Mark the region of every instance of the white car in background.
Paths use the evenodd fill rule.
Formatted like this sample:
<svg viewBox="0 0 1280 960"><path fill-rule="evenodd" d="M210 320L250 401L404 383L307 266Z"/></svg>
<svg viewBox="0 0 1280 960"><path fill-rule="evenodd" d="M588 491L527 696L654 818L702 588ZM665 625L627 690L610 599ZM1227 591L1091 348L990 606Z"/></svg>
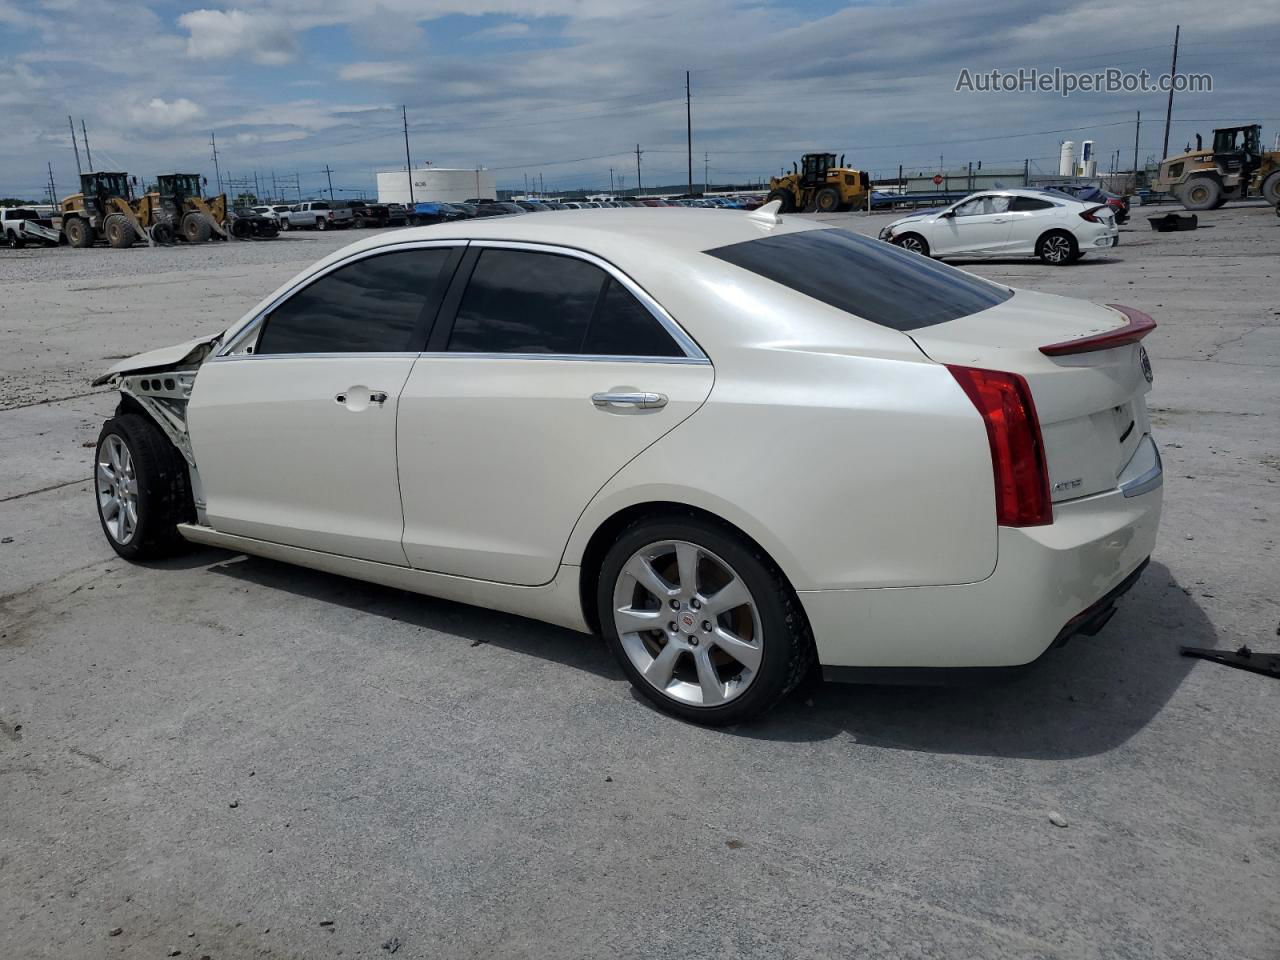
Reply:
<svg viewBox="0 0 1280 960"><path fill-rule="evenodd" d="M1007 257L1034 256L1051 265L1067 265L1090 251L1109 249L1118 245L1119 233L1112 210L1108 206L1085 203L1059 193L1027 189L1003 189L978 192L946 208L920 211L894 221L879 232L879 238L921 255L936 257Z"/></svg>
<svg viewBox="0 0 1280 960"><path fill-rule="evenodd" d="M286 204L276 204L272 205L261 205L251 208L254 212L260 215L274 220L278 223L283 220L285 215L290 210L290 206Z"/></svg>
<svg viewBox="0 0 1280 960"><path fill-rule="evenodd" d="M1156 324L1137 310L1012 289L850 232L776 214L776 202L750 214L640 208L459 221L376 236L339 250L288 281L223 333L121 361L99 378L122 394L96 445L96 500L104 536L123 558L148 561L191 540L603 634L636 689L665 710L702 723L741 721L780 700L817 661L830 679L877 681L934 678L938 669L1022 666L1077 632L1097 633L1148 561L1161 512L1161 468L1145 405L1151 370L1139 341Z"/></svg>

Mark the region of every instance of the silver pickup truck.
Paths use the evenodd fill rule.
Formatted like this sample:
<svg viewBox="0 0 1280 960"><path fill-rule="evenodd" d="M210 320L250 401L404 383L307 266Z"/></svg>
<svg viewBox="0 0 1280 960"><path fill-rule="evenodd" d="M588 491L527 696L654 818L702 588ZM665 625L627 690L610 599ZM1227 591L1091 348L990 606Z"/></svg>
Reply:
<svg viewBox="0 0 1280 960"><path fill-rule="evenodd" d="M339 208L326 201L311 201L292 205L288 211L279 214L281 231L296 229L311 229L324 230L351 226L352 214L349 208Z"/></svg>
<svg viewBox="0 0 1280 960"><path fill-rule="evenodd" d="M12 248L19 249L29 241L38 241L57 246L60 239L60 231L52 225L52 221L46 217L41 217L38 211L29 208L17 207L0 208L0 237Z"/></svg>

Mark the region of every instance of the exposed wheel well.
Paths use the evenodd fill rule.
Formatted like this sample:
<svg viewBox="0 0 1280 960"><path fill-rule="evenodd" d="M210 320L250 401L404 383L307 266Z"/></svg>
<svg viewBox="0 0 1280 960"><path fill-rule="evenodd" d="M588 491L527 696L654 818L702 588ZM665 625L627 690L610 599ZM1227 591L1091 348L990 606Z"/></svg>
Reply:
<svg viewBox="0 0 1280 960"><path fill-rule="evenodd" d="M724 527L758 550L772 565L794 593L788 578L764 547L742 529L709 511L680 502L654 501L631 505L610 516L593 533L584 550L581 562L579 588L583 614L589 628L598 635L601 630L596 608L596 594L600 569L606 553L624 528L644 516L683 515L697 517Z"/></svg>

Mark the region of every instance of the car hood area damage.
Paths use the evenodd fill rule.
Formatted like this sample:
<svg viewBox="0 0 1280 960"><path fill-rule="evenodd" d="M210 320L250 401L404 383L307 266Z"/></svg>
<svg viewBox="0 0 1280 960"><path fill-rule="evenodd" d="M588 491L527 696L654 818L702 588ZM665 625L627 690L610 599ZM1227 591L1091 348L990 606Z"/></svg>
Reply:
<svg viewBox="0 0 1280 960"><path fill-rule="evenodd" d="M145 352L119 361L98 377L91 381L92 386L102 386L123 375L129 374L199 366L212 350L213 346L221 339L222 333L214 336L194 339L182 343Z"/></svg>

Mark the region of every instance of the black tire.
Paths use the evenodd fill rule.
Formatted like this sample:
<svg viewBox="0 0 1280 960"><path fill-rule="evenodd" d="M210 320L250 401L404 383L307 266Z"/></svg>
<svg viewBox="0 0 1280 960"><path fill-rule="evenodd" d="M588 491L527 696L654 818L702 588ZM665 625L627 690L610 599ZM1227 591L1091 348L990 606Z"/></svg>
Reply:
<svg viewBox="0 0 1280 960"><path fill-rule="evenodd" d="M636 690L663 711L701 724L718 725L741 722L771 709L802 681L816 661L816 650L807 619L792 586L763 550L726 525L694 513L674 512L637 519L623 529L604 557L596 593L597 612L604 638ZM650 544L668 539L692 542L727 562L746 585L759 614L763 637L762 660L749 687L723 705L707 707L694 705L671 698L646 681L627 654L613 618L613 594L620 572L632 555Z"/></svg>
<svg viewBox="0 0 1280 960"><path fill-rule="evenodd" d="M893 244L911 252L914 252L926 257L931 257L929 243L921 234L908 232L893 238Z"/></svg>
<svg viewBox="0 0 1280 960"><path fill-rule="evenodd" d="M1054 266L1063 266L1071 263L1078 259L1080 255L1078 245L1074 236L1066 231L1058 230L1048 232L1040 237L1036 245L1036 255L1046 264Z"/></svg>
<svg viewBox="0 0 1280 960"><path fill-rule="evenodd" d="M287 219L281 218L279 221L279 228L281 232L286 231L290 229L290 224Z"/></svg>
<svg viewBox="0 0 1280 960"><path fill-rule="evenodd" d="M1260 192L1263 198L1272 206L1280 205L1280 169L1268 175L1262 183L1260 187Z"/></svg>
<svg viewBox="0 0 1280 960"><path fill-rule="evenodd" d="M137 413L122 413L106 421L101 430L95 450L94 488L100 524L109 543L118 555L130 561L146 561L170 556L184 549L186 542L177 531L177 524L193 520L194 512L186 463L177 450L150 419ZM136 526L123 544L113 535L104 516L98 464L111 462L104 446L112 436L121 438L133 462L133 476L137 485Z"/></svg>
<svg viewBox="0 0 1280 960"><path fill-rule="evenodd" d="M324 231L328 229L328 221L324 218L317 218L315 225L315 229L319 231Z"/></svg>
<svg viewBox="0 0 1280 960"><path fill-rule="evenodd" d="M354 229L365 229L367 226L366 220L362 217L355 217L351 224Z"/></svg>
<svg viewBox="0 0 1280 960"><path fill-rule="evenodd" d="M70 246L77 248L87 248L92 246L95 240L95 233L89 222L78 216L68 220L63 228Z"/></svg>
<svg viewBox="0 0 1280 960"><path fill-rule="evenodd" d="M174 228L171 222L167 220L163 220L155 223L151 230L151 236L154 243L164 245L168 245L174 243L176 236Z"/></svg>
<svg viewBox="0 0 1280 960"><path fill-rule="evenodd" d="M132 224L122 215L117 214L107 218L104 231L109 244L112 248L122 249L131 247L135 241L136 237Z"/></svg>
<svg viewBox="0 0 1280 960"><path fill-rule="evenodd" d="M776 200L781 202L779 213L785 213L794 212L796 208L794 198L790 191L780 189L771 191L766 199L766 203Z"/></svg>
<svg viewBox="0 0 1280 960"><path fill-rule="evenodd" d="M841 207L841 201L840 194L837 188L829 186L819 189L815 195L813 204L817 212L824 213L838 212Z"/></svg>
<svg viewBox="0 0 1280 960"><path fill-rule="evenodd" d="M1223 189L1221 183L1213 177L1207 176L1196 176L1191 178L1180 188L1179 197L1185 209L1192 211L1210 210L1220 205Z"/></svg>
<svg viewBox="0 0 1280 960"><path fill-rule="evenodd" d="M189 212L183 218L181 224L183 238L190 243L203 243L209 241L213 234L213 223L206 215L200 212Z"/></svg>
<svg viewBox="0 0 1280 960"><path fill-rule="evenodd" d="M11 230L7 232L6 237L7 244L13 249L21 249L25 246L25 242L23 238L19 236L16 232Z"/></svg>

